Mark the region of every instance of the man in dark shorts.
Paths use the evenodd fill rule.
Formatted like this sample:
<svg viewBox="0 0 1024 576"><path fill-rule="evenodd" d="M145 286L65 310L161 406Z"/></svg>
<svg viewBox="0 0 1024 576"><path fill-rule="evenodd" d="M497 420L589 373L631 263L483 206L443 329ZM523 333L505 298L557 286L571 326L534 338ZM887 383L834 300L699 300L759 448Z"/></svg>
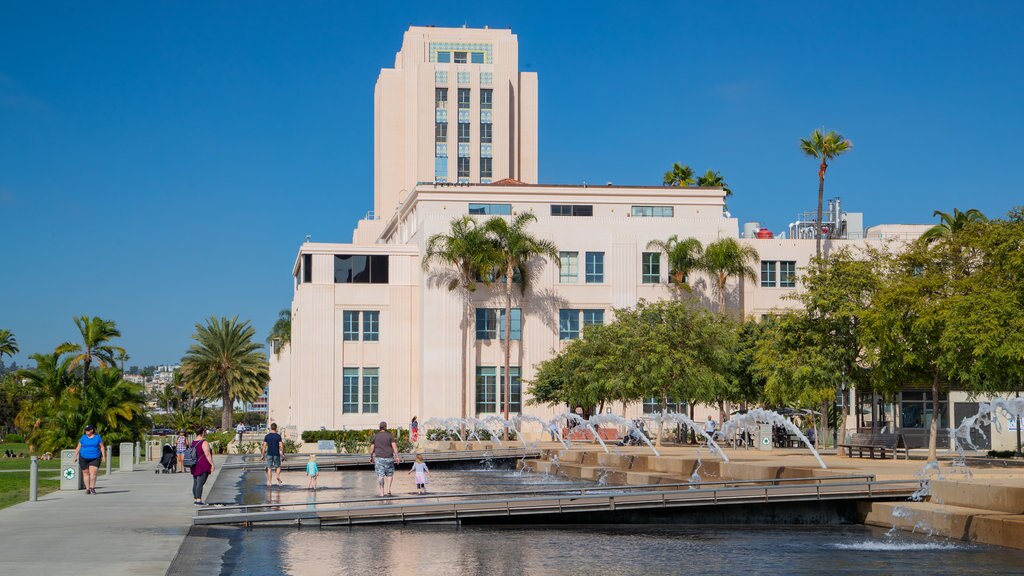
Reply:
<svg viewBox="0 0 1024 576"><path fill-rule="evenodd" d="M370 460L378 477L378 483L381 497L390 496L395 464L401 464L396 443L391 433L387 431L387 423L382 421L379 426L379 430L374 436L371 442L371 455ZM387 488L385 493L385 483Z"/></svg>
<svg viewBox="0 0 1024 576"><path fill-rule="evenodd" d="M281 470L282 450L283 440L280 434L277 433L277 423L271 423L270 432L266 434L262 444L262 452L265 458L267 479L267 486L272 486L272 475L275 471L278 484L283 484L280 474Z"/></svg>

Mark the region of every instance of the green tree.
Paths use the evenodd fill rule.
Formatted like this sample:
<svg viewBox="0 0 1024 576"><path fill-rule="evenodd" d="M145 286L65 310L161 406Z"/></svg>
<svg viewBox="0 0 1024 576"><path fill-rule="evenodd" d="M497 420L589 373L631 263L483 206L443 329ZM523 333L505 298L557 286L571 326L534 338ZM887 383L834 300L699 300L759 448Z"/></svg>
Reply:
<svg viewBox="0 0 1024 576"><path fill-rule="evenodd" d="M74 323L80 332L81 338L81 343L64 343L58 349L62 352L74 354L70 360L70 367L74 369L80 366L82 371L82 387L85 388L88 378L91 365L95 361L100 367L116 366L118 356L125 353L124 349L110 344L111 339L122 336L114 321L84 316L74 318Z"/></svg>
<svg viewBox="0 0 1024 576"><path fill-rule="evenodd" d="M231 319L210 317L204 325L197 323L192 337L195 342L191 345L182 361L182 372L188 387L201 396L222 398L223 404L221 428L228 431L232 428L232 407L235 400L251 402L261 394L269 381L269 370L266 356L261 350L261 345L253 340L255 329L251 327L248 321L239 322L237 316Z"/></svg>
<svg viewBox="0 0 1024 576"><path fill-rule="evenodd" d="M560 267L560 259L557 247L550 241L532 236L527 229L528 225L536 220L536 216L530 211L513 216L510 220L499 217L494 217L485 222L483 226L492 245L496 263L495 269L503 276L505 308L504 315L504 338L502 343L505 357L504 366L504 389L503 398L505 419L508 419L510 411L511 379L511 315L514 279L519 278L520 293L525 295L537 259L549 258Z"/></svg>
<svg viewBox="0 0 1024 576"><path fill-rule="evenodd" d="M679 289L689 289L687 282L688 275L694 270L700 267L703 252L703 248L699 240L690 238L680 241L677 235L673 235L666 240L652 240L647 245L648 249L655 248L665 254L669 269L669 283Z"/></svg>
<svg viewBox="0 0 1024 576"><path fill-rule="evenodd" d="M694 171L687 165L681 165L678 163L674 163L671 169L664 174L663 181L663 185L675 187L687 187L692 186L697 182L694 178Z"/></svg>
<svg viewBox="0 0 1024 576"><path fill-rule="evenodd" d="M954 234L963 230L970 224L987 222L988 220L985 215L976 209L972 209L962 212L955 208L952 215L938 210L933 212L933 216L940 216L940 222L925 232L921 237L925 242L933 242L938 240L947 238Z"/></svg>
<svg viewBox="0 0 1024 576"><path fill-rule="evenodd" d="M820 160L818 175L819 182L815 238L816 236L816 256L820 257L821 252L823 193L826 172L828 167L828 162L850 151L853 147L852 142L846 139L840 134L833 131L826 133L815 129L808 139L800 138L800 148L805 155Z"/></svg>
<svg viewBox="0 0 1024 576"><path fill-rule="evenodd" d="M721 315L726 313L726 285L730 277L744 278L755 281L757 277L753 264L760 258L757 251L752 245L742 244L734 238L724 238L711 243L705 247L700 263L700 268L711 276L718 301L718 311ZM742 318L742 301L739 312Z"/></svg>
<svg viewBox="0 0 1024 576"><path fill-rule="evenodd" d="M18 344L13 334L8 329L0 329L0 362L4 356L12 357L19 352Z"/></svg>
<svg viewBox="0 0 1024 576"><path fill-rule="evenodd" d="M460 367L461 385L461 418L467 418L468 392L468 334L472 316L472 304L471 295L477 290L477 279L494 269L497 264L492 244L485 231L471 215L452 220L448 234L439 233L433 235L427 240L425 252L421 264L425 272L433 270L448 290L460 294L462 305L462 316L460 320L461 340L461 363ZM490 278L484 278L488 283Z"/></svg>
<svg viewBox="0 0 1024 576"><path fill-rule="evenodd" d="M699 187L714 188L723 188L727 198L733 194L725 181L720 172L710 169L703 175L698 177L695 184Z"/></svg>
<svg viewBox="0 0 1024 576"><path fill-rule="evenodd" d="M291 332L291 313L290 309L283 309L279 311L279 316L273 325L269 335L267 341L272 347L274 354L279 357L281 349L290 344Z"/></svg>
<svg viewBox="0 0 1024 576"><path fill-rule="evenodd" d="M632 395L622 380L620 366L631 359L623 353L625 342L619 321L602 325L591 325L584 328L583 337L572 341L563 347L560 353L538 365L535 378L529 382L531 399L529 404L544 404L552 406L598 406L598 411L603 412L606 404L615 401L628 401L638 399Z"/></svg>

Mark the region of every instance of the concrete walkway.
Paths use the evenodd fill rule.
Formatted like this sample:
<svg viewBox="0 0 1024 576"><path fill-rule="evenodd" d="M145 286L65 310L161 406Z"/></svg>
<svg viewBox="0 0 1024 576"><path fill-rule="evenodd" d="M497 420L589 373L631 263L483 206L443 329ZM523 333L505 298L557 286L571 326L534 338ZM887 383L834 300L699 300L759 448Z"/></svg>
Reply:
<svg viewBox="0 0 1024 576"><path fill-rule="evenodd" d="M143 575L164 576L189 530L195 507L191 495L192 477L188 474L154 474L157 463L143 463L133 472L115 472L97 478L97 495L88 495L83 491L58 491L43 496L36 502L25 502L0 511L0 574L15 576L47 574L104 575ZM215 480L223 460L219 458L214 476L206 482L207 494Z"/></svg>

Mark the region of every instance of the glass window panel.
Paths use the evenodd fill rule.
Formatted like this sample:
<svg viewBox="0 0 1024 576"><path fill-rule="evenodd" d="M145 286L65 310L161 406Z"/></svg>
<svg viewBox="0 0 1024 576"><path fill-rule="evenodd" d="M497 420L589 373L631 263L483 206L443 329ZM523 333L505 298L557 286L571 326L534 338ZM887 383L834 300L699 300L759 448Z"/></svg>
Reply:
<svg viewBox="0 0 1024 576"><path fill-rule="evenodd" d="M489 72L481 72L480 77L480 81L481 85L487 86L492 84L493 80L493 73Z"/></svg>
<svg viewBox="0 0 1024 576"><path fill-rule="evenodd" d="M559 252L561 264L559 274L560 276L560 283L576 283L578 278L578 252Z"/></svg>
<svg viewBox="0 0 1024 576"><path fill-rule="evenodd" d="M586 283L604 283L604 252L586 252Z"/></svg>
<svg viewBox="0 0 1024 576"><path fill-rule="evenodd" d="M466 157L458 157L458 177L470 177L470 158Z"/></svg>
<svg viewBox="0 0 1024 576"><path fill-rule="evenodd" d="M441 63L451 63L451 52L445 51L443 52L437 52L436 57L436 62Z"/></svg>
<svg viewBox="0 0 1024 576"><path fill-rule="evenodd" d="M580 311L577 309L559 309L559 340L571 340L579 338L580 328Z"/></svg>
<svg viewBox="0 0 1024 576"><path fill-rule="evenodd" d="M476 340L488 340L497 339L498 331L496 310L489 308L477 308L475 312L476 326Z"/></svg>
<svg viewBox="0 0 1024 576"><path fill-rule="evenodd" d="M511 215L511 204L496 204L474 203L469 203L469 214L488 215Z"/></svg>
<svg viewBox="0 0 1024 576"><path fill-rule="evenodd" d="M484 64L484 53L480 52L472 52L470 55L471 63L478 64Z"/></svg>
<svg viewBox="0 0 1024 576"><path fill-rule="evenodd" d="M661 252L644 252L642 255L642 283L647 284L657 284L661 282L660 267Z"/></svg>
<svg viewBox="0 0 1024 576"><path fill-rule="evenodd" d="M776 287L776 279L777 261L761 261L761 272L760 287Z"/></svg>
<svg viewBox="0 0 1024 576"><path fill-rule="evenodd" d="M489 144L492 143L493 137L493 125L490 123L480 123L480 139L481 143L485 143Z"/></svg>
<svg viewBox="0 0 1024 576"><path fill-rule="evenodd" d="M435 83L440 84L447 84L448 80L448 75L447 71L435 71Z"/></svg>
<svg viewBox="0 0 1024 576"><path fill-rule="evenodd" d="M510 339L513 341L521 340L521 308L514 308L511 310L512 322L510 329ZM504 335L505 331L504 320L505 313L504 309L490 309L497 315L498 319L497 335L500 340L504 340Z"/></svg>
<svg viewBox="0 0 1024 576"><path fill-rule="evenodd" d="M447 122L437 122L435 125L435 142L447 142L447 129L448 125Z"/></svg>
<svg viewBox="0 0 1024 576"><path fill-rule="evenodd" d="M779 280L779 285L783 288L794 288L796 285L796 261L780 261Z"/></svg>
<svg viewBox="0 0 1024 576"><path fill-rule="evenodd" d="M489 89L480 89L480 98L481 110L491 110L492 108L493 90Z"/></svg>
<svg viewBox="0 0 1024 576"><path fill-rule="evenodd" d="M363 321L363 341L379 341L379 311L362 311Z"/></svg>
<svg viewBox="0 0 1024 576"><path fill-rule="evenodd" d="M521 409L521 386L520 367L516 366L512 366L509 371L510 377L510 394L509 392L510 404L509 409L511 414L518 414ZM499 384L501 392L500 396L504 394L505 371L503 365L500 369L501 377ZM503 402L500 411L504 410Z"/></svg>
<svg viewBox="0 0 1024 576"><path fill-rule="evenodd" d="M370 277L370 283L379 284L387 284L389 281L389 255L374 255L369 257L371 265L370 268L371 272Z"/></svg>
<svg viewBox="0 0 1024 576"><path fill-rule="evenodd" d="M304 254L302 258L302 273L303 283L312 283L312 254Z"/></svg>
<svg viewBox="0 0 1024 576"><path fill-rule="evenodd" d="M454 54L454 63L467 63L467 52L463 51L455 51Z"/></svg>
<svg viewBox="0 0 1024 576"><path fill-rule="evenodd" d="M458 125L458 142L463 142L468 143L470 140L470 124L461 122Z"/></svg>
<svg viewBox="0 0 1024 576"><path fill-rule="evenodd" d="M492 158L484 157L480 159L480 177L492 177Z"/></svg>
<svg viewBox="0 0 1024 576"><path fill-rule="evenodd" d="M362 406L362 413L378 413L379 409L379 368L363 368L363 375Z"/></svg>
<svg viewBox="0 0 1024 576"><path fill-rule="evenodd" d="M592 325L600 325L604 323L604 309L585 309L582 311L583 321L583 325L584 327Z"/></svg>
<svg viewBox="0 0 1024 576"><path fill-rule="evenodd" d="M476 368L476 414L497 412L497 371L496 367L481 367Z"/></svg>
<svg viewBox="0 0 1024 576"><path fill-rule="evenodd" d="M343 402L342 411L347 414L359 412L359 368L343 368Z"/></svg>
<svg viewBox="0 0 1024 576"><path fill-rule="evenodd" d="M359 311L343 311L343 341L359 341Z"/></svg>
<svg viewBox="0 0 1024 576"><path fill-rule="evenodd" d="M458 109L470 109L470 94L471 90L467 88L458 88Z"/></svg>

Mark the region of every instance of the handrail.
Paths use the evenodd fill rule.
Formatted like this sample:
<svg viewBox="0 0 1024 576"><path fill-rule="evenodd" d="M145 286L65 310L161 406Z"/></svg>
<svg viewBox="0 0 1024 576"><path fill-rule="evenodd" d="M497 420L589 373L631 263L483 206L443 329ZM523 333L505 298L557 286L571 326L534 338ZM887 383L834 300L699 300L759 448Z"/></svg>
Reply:
<svg viewBox="0 0 1024 576"><path fill-rule="evenodd" d="M485 450L456 450L415 453L399 453L399 457L404 460L412 460L418 455L423 455L426 460L455 456L471 459L500 458L510 456L532 457L541 455L541 450L536 448L498 448ZM317 454L319 464L328 466L334 464L366 461L369 457L369 453L359 453L355 454L329 454L325 455ZM225 463L222 467L226 469L244 468L252 466L257 467L262 465L261 456L257 454L243 454L241 462ZM310 454L291 454L287 457L297 462L307 462Z"/></svg>

